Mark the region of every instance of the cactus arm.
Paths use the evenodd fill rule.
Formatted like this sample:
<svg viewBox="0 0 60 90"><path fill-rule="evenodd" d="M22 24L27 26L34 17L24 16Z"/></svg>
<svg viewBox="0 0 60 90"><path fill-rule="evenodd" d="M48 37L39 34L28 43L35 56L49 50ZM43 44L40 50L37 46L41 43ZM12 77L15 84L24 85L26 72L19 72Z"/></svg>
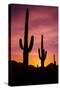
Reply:
<svg viewBox="0 0 60 90"><path fill-rule="evenodd" d="M34 36L32 36L31 39L30 44L28 50L30 52L33 46L34 40Z"/></svg>
<svg viewBox="0 0 60 90"><path fill-rule="evenodd" d="M42 59L40 55L40 49L38 49L39 58Z"/></svg>
<svg viewBox="0 0 60 90"><path fill-rule="evenodd" d="M47 54L47 51L45 51L45 58Z"/></svg>
<svg viewBox="0 0 60 90"><path fill-rule="evenodd" d="M19 44L21 49L24 49L22 43L22 39L19 39Z"/></svg>
<svg viewBox="0 0 60 90"><path fill-rule="evenodd" d="M38 54L40 59L40 49L38 49Z"/></svg>
<svg viewBox="0 0 60 90"><path fill-rule="evenodd" d="M44 59L46 59L47 51L44 50Z"/></svg>

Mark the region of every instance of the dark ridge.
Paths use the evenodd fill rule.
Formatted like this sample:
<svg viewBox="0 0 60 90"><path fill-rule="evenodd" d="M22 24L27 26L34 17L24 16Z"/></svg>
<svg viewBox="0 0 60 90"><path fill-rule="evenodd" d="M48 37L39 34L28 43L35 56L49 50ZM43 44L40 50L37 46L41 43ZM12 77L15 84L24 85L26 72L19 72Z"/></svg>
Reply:
<svg viewBox="0 0 60 90"><path fill-rule="evenodd" d="M9 83L7 83L11 86L27 85L31 85L42 84L49 84L58 83L58 66L54 66L54 64L52 64L52 63L47 66L48 67L42 68L43 67L36 68L33 66L32 65L28 66L25 65L21 63L18 63L14 61L9 61Z"/></svg>

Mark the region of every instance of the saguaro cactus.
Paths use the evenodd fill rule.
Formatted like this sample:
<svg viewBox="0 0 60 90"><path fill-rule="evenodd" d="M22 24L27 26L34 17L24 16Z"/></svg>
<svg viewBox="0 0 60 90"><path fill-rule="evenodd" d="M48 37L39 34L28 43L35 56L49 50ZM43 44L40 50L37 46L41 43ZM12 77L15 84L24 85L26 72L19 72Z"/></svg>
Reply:
<svg viewBox="0 0 60 90"><path fill-rule="evenodd" d="M54 61L54 65L56 65L55 57L55 53L53 56Z"/></svg>
<svg viewBox="0 0 60 90"><path fill-rule="evenodd" d="M38 51L39 57L41 61L41 67L44 68L44 62L46 58L47 53L48 52L44 50L43 45L43 34L41 37L41 50L39 48ZM41 52L41 55L40 53Z"/></svg>
<svg viewBox="0 0 60 90"><path fill-rule="evenodd" d="M28 65L29 52L31 51L33 46L34 38L32 35L29 47L28 44L28 24L29 12L27 7L26 13L25 26L24 39L24 47L22 44L22 39L19 40L19 43L20 47L23 51L23 63L24 65Z"/></svg>

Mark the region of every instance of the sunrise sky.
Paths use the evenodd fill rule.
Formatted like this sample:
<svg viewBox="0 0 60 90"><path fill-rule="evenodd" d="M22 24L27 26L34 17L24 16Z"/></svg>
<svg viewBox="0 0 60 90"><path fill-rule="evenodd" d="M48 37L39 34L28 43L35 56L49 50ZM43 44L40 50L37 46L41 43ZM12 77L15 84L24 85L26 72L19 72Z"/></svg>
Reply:
<svg viewBox="0 0 60 90"><path fill-rule="evenodd" d="M53 58L53 54L55 54L56 64L58 64L58 7L54 7L42 6L36 6L20 5L11 5L11 60L13 60L17 62L23 62L23 51L19 46L19 40L21 37L23 42L24 40L24 34L25 26L25 22L26 8L30 9L29 10L29 24L28 31L29 41L28 41L30 45L30 41L32 34L34 37L34 44L32 49L30 53L29 54L29 66L30 64L36 66L36 67L38 66L36 65L41 66L40 62L41 62L38 55L38 48L42 47L41 46L41 36L43 33L44 39L44 49L47 50L47 56L44 64L45 64L46 67L49 64L54 62ZM23 44L24 46L24 41Z"/></svg>

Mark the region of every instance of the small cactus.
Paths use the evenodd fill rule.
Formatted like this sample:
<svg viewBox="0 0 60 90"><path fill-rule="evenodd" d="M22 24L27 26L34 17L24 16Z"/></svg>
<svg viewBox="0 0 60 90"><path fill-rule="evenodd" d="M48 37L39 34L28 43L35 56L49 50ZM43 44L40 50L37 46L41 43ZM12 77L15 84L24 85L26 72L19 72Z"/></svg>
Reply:
<svg viewBox="0 0 60 90"><path fill-rule="evenodd" d="M47 53L48 52L44 50L43 45L43 34L41 37L41 50L39 48L38 51L39 57L41 61L41 67L44 68L44 62L46 58ZM41 55L40 53L41 52Z"/></svg>
<svg viewBox="0 0 60 90"><path fill-rule="evenodd" d="M22 44L22 39L19 40L19 43L20 47L23 51L23 63L24 65L28 65L29 52L32 50L34 40L34 36L31 37L30 45L28 47L28 24L29 12L27 7L26 14L25 26L24 39L24 47Z"/></svg>
<svg viewBox="0 0 60 90"><path fill-rule="evenodd" d="M54 61L54 65L56 65L55 57L55 53L53 56Z"/></svg>

